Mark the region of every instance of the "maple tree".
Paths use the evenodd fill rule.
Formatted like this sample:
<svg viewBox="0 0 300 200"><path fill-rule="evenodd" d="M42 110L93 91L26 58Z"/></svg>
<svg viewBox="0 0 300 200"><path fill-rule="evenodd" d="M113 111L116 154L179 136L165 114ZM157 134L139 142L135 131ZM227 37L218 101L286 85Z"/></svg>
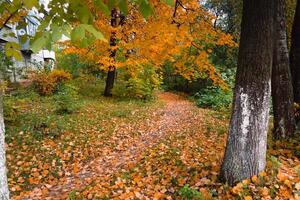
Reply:
<svg viewBox="0 0 300 200"><path fill-rule="evenodd" d="M153 1L153 15L144 20L140 13L135 9L135 5L129 6L127 17L117 11L118 19L112 15L111 22L118 20L118 22L122 25L118 26L113 23L109 24L109 18L100 13L95 23L99 30L101 30L105 36L111 38L110 45L102 41L98 41L94 44L84 47L70 43L66 43L68 47L63 52L67 54L78 54L85 58L94 60L94 63L98 63L100 69L108 72L106 87L104 94L110 96L114 78L115 69L122 68L128 71L132 74L137 73L138 68L133 66L143 65L150 63L157 69L161 68L166 60L170 61L174 64L176 73L181 75L188 80L193 80L198 78L202 74L206 74L216 85L220 85L225 88L226 85L218 72L210 62L209 57L212 51L212 46L222 46L226 45L232 47L236 45L231 36L218 29L214 29L211 23L212 16L206 11L195 1L181 2L181 5L175 5L175 9L158 1ZM115 44L115 36L119 40Z"/></svg>

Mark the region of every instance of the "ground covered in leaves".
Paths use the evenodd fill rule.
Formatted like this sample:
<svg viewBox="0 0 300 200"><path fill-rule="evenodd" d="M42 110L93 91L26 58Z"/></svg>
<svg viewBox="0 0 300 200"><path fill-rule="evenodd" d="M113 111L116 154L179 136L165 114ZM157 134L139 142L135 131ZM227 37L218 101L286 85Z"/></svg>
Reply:
<svg viewBox="0 0 300 200"><path fill-rule="evenodd" d="M300 199L300 143L296 141L277 142L269 141L268 162L267 171L231 187L218 182L218 174L221 163L225 145L228 120L228 114L197 108L193 103L182 96L169 93L162 93L156 101L146 103L139 101L123 101L116 99L85 99L77 112L69 115L54 115L50 100L46 98L41 98L37 101L22 100L17 104L23 112L19 113L20 119L7 125L7 161L9 172L9 183L12 199L152 199Z"/></svg>

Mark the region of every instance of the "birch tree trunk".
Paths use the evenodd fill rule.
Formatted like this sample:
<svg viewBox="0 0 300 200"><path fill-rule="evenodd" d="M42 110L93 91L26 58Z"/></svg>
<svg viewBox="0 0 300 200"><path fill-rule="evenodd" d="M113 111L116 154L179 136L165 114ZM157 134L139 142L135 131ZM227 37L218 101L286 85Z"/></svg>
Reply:
<svg viewBox="0 0 300 200"><path fill-rule="evenodd" d="M274 0L275 8L276 12L274 18L274 53L273 57L272 78L272 95L273 105L274 119L274 123L273 138L285 138L294 134L295 130L294 102L292 81L290 69L290 63L287 42L286 22L285 15L285 0Z"/></svg>
<svg viewBox="0 0 300 200"><path fill-rule="evenodd" d="M265 169L266 160L267 136L269 113L269 102L271 91L271 71L273 56L273 19L274 17L273 0L244 0L241 32L241 36L236 81L234 92L233 109L231 117L229 132L223 163L221 168L220 177L222 181L232 185L259 173Z"/></svg>
<svg viewBox="0 0 300 200"><path fill-rule="evenodd" d="M3 93L2 95L3 85L1 80L2 78L2 74L0 74L0 199L3 200L8 200L9 198L9 192L7 180L6 160L5 151L5 127L4 123L3 106Z"/></svg>

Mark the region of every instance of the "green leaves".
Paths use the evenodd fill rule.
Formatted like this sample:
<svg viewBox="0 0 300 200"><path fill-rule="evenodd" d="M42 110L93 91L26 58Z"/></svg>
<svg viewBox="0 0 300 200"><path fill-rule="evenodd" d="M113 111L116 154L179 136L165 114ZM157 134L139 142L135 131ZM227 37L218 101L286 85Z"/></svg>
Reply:
<svg viewBox="0 0 300 200"><path fill-rule="evenodd" d="M78 8L78 16L80 20L80 22L86 24L84 23L89 23L90 19L92 19L92 16L89 10L86 6L84 6L80 5L82 6Z"/></svg>
<svg viewBox="0 0 300 200"><path fill-rule="evenodd" d="M125 0L120 0L119 3L119 8L122 13L126 15L128 14L128 10L127 1Z"/></svg>
<svg viewBox="0 0 300 200"><path fill-rule="evenodd" d="M88 32L94 36L96 38L94 39L101 40L107 42L107 41L104 37L102 33L95 29L94 26L87 24L82 24L73 29L73 31L71 33L71 38L72 42L76 42L80 41L84 39L86 35L86 32Z"/></svg>
<svg viewBox="0 0 300 200"><path fill-rule="evenodd" d="M87 31L93 35L97 40L101 40L107 42L107 40L105 39L103 34L99 31L94 28L94 26L87 24L82 24L81 26Z"/></svg>
<svg viewBox="0 0 300 200"><path fill-rule="evenodd" d="M144 18L148 18L149 16L153 14L153 10L151 6L147 0L140 0L140 4L139 9Z"/></svg>
<svg viewBox="0 0 300 200"><path fill-rule="evenodd" d="M168 5L173 7L175 5L174 0L162 0L162 2L163 2L167 4L168 4Z"/></svg>
<svg viewBox="0 0 300 200"><path fill-rule="evenodd" d="M60 27L54 24L52 27L52 41L55 42L59 41L62 37L62 31Z"/></svg>
<svg viewBox="0 0 300 200"><path fill-rule="evenodd" d="M94 3L98 9L99 8L106 16L109 16L110 15L110 11L107 5L102 2L104 1L100 0L94 0Z"/></svg>
<svg viewBox="0 0 300 200"><path fill-rule="evenodd" d="M34 7L36 7L36 9L39 5L39 4L38 0L25 0L23 1L25 8L30 9Z"/></svg>
<svg viewBox="0 0 300 200"><path fill-rule="evenodd" d="M110 11L116 6L116 0L108 0L108 7Z"/></svg>
<svg viewBox="0 0 300 200"><path fill-rule="evenodd" d="M36 37L36 38L31 45L31 49L33 52L37 52L42 49L42 48L47 46L47 44L49 44L50 35L49 32L46 32L41 35L42 36Z"/></svg>
<svg viewBox="0 0 300 200"><path fill-rule="evenodd" d="M10 57L14 57L17 60L22 60L22 56L20 52L20 47L18 43L14 42L7 42L5 46L5 50L6 56Z"/></svg>
<svg viewBox="0 0 300 200"><path fill-rule="evenodd" d="M85 36L85 29L81 26L83 25L80 25L78 26L72 30L71 34L71 38L72 42L77 42L84 38Z"/></svg>

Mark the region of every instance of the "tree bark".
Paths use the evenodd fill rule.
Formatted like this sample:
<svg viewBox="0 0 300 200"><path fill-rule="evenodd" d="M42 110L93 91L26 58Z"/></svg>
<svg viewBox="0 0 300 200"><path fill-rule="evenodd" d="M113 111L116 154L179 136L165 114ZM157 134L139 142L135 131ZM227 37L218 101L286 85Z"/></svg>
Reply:
<svg viewBox="0 0 300 200"><path fill-rule="evenodd" d="M238 64L234 94L233 106L227 143L223 163L221 168L220 177L222 181L232 185L259 173L265 169L266 160L267 136L269 113L269 102L271 91L271 71L273 56L273 0L244 0L240 47L239 51Z"/></svg>
<svg viewBox="0 0 300 200"><path fill-rule="evenodd" d="M5 127L4 123L3 106L3 102L2 93L3 87L1 79L2 75L0 73L0 199L7 200L9 199L9 192L7 178L6 160L5 151Z"/></svg>
<svg viewBox="0 0 300 200"><path fill-rule="evenodd" d="M299 104L300 105L300 59L300 0L298 0L297 3L296 10L293 27L292 31L291 42L290 63L291 61L291 70L293 82L294 99L295 103Z"/></svg>
<svg viewBox="0 0 300 200"><path fill-rule="evenodd" d="M291 74L290 69L290 63L287 42L286 22L285 15L285 0L274 0L275 7L274 22L274 45L272 75L272 98L273 102L274 122L273 137L278 139L281 138L285 138L293 135L295 131L294 101L293 96L293 90Z"/></svg>
<svg viewBox="0 0 300 200"><path fill-rule="evenodd" d="M112 90L114 85L116 72L116 67L114 66L110 66L107 74L106 83L105 87L104 96L109 97L113 96L112 95ZM111 26L115 28L119 26L121 21L121 16L119 11L115 8L111 10ZM112 31L110 38L110 46L112 47L117 45L117 39L116 32ZM111 58L115 58L117 50L116 51L115 49L111 51L111 55L110 56Z"/></svg>

